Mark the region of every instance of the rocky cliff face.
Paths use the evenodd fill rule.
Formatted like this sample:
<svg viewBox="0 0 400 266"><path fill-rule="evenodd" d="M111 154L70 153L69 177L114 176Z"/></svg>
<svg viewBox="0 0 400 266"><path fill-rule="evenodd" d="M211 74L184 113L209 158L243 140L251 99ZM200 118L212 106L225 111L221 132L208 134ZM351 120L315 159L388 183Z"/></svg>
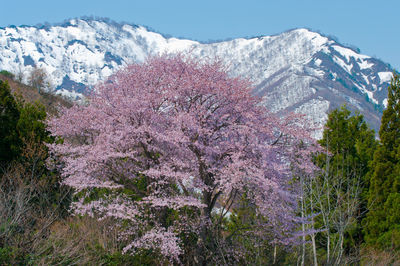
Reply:
<svg viewBox="0 0 400 266"><path fill-rule="evenodd" d="M379 126L379 120L386 101L387 89L392 74L390 66L379 60L360 53L318 33L305 29L291 30L278 35L211 43L200 43L195 41L166 37L140 26L114 23L109 21L74 19L61 25L53 26L33 27L27 26L0 28L0 69L27 75L35 65L46 69L52 79L52 87L58 93L75 96L93 87L98 81L103 80L118 69L129 63L143 61L149 55L186 51L199 58L219 58L224 62L232 75L240 75L251 79L255 86L254 93L262 98L262 102L272 111L282 113L293 111L305 113L318 125L322 125L326 120L328 111L345 103L351 110L359 110L376 130Z"/></svg>

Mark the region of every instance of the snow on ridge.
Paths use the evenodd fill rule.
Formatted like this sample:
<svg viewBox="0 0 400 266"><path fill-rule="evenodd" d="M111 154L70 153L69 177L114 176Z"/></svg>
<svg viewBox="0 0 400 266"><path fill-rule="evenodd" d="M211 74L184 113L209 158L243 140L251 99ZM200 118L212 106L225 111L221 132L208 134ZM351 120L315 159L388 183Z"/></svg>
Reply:
<svg viewBox="0 0 400 266"><path fill-rule="evenodd" d="M307 38L316 46L324 46L322 45L333 43L333 41L331 41L326 37L316 32L314 32L304 28L300 28L293 31L299 33L303 35Z"/></svg>
<svg viewBox="0 0 400 266"><path fill-rule="evenodd" d="M191 47L198 44L199 43L194 41L188 40L183 40L175 38L170 38L168 39L167 40L167 49L165 50L172 52L176 52L181 51L186 49L190 49L190 47Z"/></svg>
<svg viewBox="0 0 400 266"><path fill-rule="evenodd" d="M331 96L330 87L334 87L341 91L340 98L360 108L355 99L345 99L346 94L353 98L355 94L347 94L347 89L356 87L375 103L376 93L382 90L382 84L391 78L390 68L371 57L359 54L354 51L319 33L303 28L288 31L278 35L236 39L212 43L203 43L191 40L168 37L142 26L102 21L79 19L73 19L61 25L46 27L0 28L0 68L15 73L22 70L26 76L32 68L32 62L46 69L53 79L54 87L70 89L68 83L62 84L67 76L71 82L82 83L90 87L94 85L127 64L141 62L151 55L189 51L194 58L219 58L226 64L232 76L242 76L250 79L257 88L256 94L264 98L268 93L273 102L264 102L270 108L278 111L302 106L305 101L312 110L317 110L316 106L327 108L325 101L339 99ZM58 92L68 97L77 98L75 94L63 90ZM309 115L320 121L323 117L313 111ZM321 94L324 100L308 101ZM353 72L370 68L371 70L354 73ZM358 95L361 101L366 97ZM338 68L343 68L346 74ZM378 68L381 72L375 73Z"/></svg>
<svg viewBox="0 0 400 266"><path fill-rule="evenodd" d="M166 38L161 34L150 31L145 27L126 24L120 24L116 27L104 21L89 21L82 19L73 19L63 26L54 26L36 38L36 33L28 34L29 39L26 44L19 44L26 54L32 54L35 61L43 60L40 66L53 70L51 74L55 77L55 83L59 84L64 76L61 72L70 72L68 77L77 82L84 82L100 80L111 74L114 68L119 68L114 64L109 67L103 59L103 55L107 51L122 58L122 64L131 63L144 60L149 54L160 54L168 52L176 52L196 49L199 57L204 50L212 53L214 57L227 58L226 63L239 66L234 73L241 75L251 67L255 71L251 78L257 82L272 74L271 70L281 68L295 64L301 65L309 62L313 54L324 48L329 44L333 42L320 34L306 29L296 29L280 35L270 36L248 39L240 39L210 44L203 44L195 41L173 38ZM37 52L34 42L42 42L54 42L53 50L41 59L41 54ZM247 66L240 63L248 60L250 54L255 62ZM274 61L273 65L267 67L270 71L262 71L262 65ZM66 47L68 43L75 40L82 41L83 43L78 42L72 46ZM85 70L97 78L93 79L86 76ZM28 28L24 31L32 30L38 32L40 29L34 27ZM282 51L281 42L286 42L287 46ZM64 62L66 53L70 57L69 62ZM240 59L236 61L230 59L238 55ZM93 71L89 69L94 67L103 69ZM267 44L271 47L271 51L266 51ZM99 50L95 47L100 45Z"/></svg>
<svg viewBox="0 0 400 266"><path fill-rule="evenodd" d="M378 72L378 75L380 79L381 83L390 82L391 78L393 77L393 73L391 72Z"/></svg>
<svg viewBox="0 0 400 266"><path fill-rule="evenodd" d="M356 59L367 59L372 57L365 55L364 55L357 53L351 49L350 48L346 48L338 45L332 45L333 48L338 52L345 57L347 61L350 61L350 57L352 57Z"/></svg>

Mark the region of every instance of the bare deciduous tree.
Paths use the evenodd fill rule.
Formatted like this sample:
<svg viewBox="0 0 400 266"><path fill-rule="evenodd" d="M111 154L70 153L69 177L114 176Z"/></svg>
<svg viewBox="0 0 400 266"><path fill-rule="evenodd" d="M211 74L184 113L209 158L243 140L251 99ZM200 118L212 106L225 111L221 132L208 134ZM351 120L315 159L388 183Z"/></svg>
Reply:
<svg viewBox="0 0 400 266"><path fill-rule="evenodd" d="M49 185L52 183L51 178L43 165L45 159L47 155L44 145L28 140L20 158L12 162L0 170L0 246L5 247L16 247L22 252L29 253L32 246L43 238L49 231L49 227L60 218L60 207L63 206L60 202L64 201L66 196L69 195L69 189L62 187L59 189ZM55 198L54 193L60 193Z"/></svg>
<svg viewBox="0 0 400 266"><path fill-rule="evenodd" d="M30 71L28 78L28 85L37 88L39 93L44 89L50 87L50 84L48 74L44 68L40 68L36 66Z"/></svg>

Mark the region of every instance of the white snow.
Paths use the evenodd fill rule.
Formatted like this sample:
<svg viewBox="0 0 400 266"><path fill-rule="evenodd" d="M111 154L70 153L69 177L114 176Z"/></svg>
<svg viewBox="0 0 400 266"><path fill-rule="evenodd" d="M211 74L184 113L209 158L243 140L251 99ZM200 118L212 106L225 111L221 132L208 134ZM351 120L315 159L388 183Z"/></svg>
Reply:
<svg viewBox="0 0 400 266"><path fill-rule="evenodd" d="M385 98L382 103L383 103L384 107L387 108L388 102L387 98Z"/></svg>
<svg viewBox="0 0 400 266"><path fill-rule="evenodd" d="M369 63L367 60L363 59L362 58L360 62L358 62L358 64L361 70L363 69L367 69L373 66L374 65L373 63Z"/></svg>
<svg viewBox="0 0 400 266"><path fill-rule="evenodd" d="M373 103L378 104L378 102L374 97L374 96L373 92L369 91L365 89L364 88L363 93L366 93L367 94L369 99L372 100Z"/></svg>
<svg viewBox="0 0 400 266"><path fill-rule="evenodd" d="M361 86L357 84L355 84L358 89L364 94L367 94L369 101L370 99L373 103L378 104L378 102L374 97L374 92L370 91L365 88L365 86ZM366 79L366 78L363 74L364 79Z"/></svg>
<svg viewBox="0 0 400 266"><path fill-rule="evenodd" d="M319 91L327 90L328 94L332 92L329 84L326 85L326 76L331 72L334 80L342 79L345 74L326 63L323 57L315 57L317 53L324 53L351 75L351 71L357 63L362 71L372 67L369 56L361 55L350 49L341 46L318 33L305 29L292 30L278 35L246 39L242 38L217 43L203 44L195 41L175 38L166 38L161 34L150 31L143 27L128 25L115 25L100 21L73 19L68 26L55 26L48 29L39 29L32 27L5 28L0 30L0 68L15 73L23 72L26 76L33 67L24 65L23 56L31 56L35 63L46 69L53 79L52 83L56 88L67 74L72 81L92 86L127 64L144 61L149 55L189 51L191 56L201 59L219 59L226 65L230 75L248 78L257 86L256 94L262 97L263 103L272 111L283 111L294 107L304 110L303 105L315 110L315 106L326 106L320 101L310 102ZM382 90L373 70L371 74L367 71L363 72L361 84L356 85L375 103L374 94L366 89L373 87L377 91ZM384 69L378 73L381 83L389 81L391 76L389 69ZM321 121L324 108L319 112L310 111L316 120ZM62 90L58 93L74 98L82 96ZM340 54L332 57L332 48Z"/></svg>
<svg viewBox="0 0 400 266"><path fill-rule="evenodd" d="M363 73L361 74L363 78L368 85L369 82L368 77L364 74Z"/></svg>
<svg viewBox="0 0 400 266"><path fill-rule="evenodd" d="M393 75L392 72L378 72L378 75L380 79L381 83L387 82L391 82L390 81Z"/></svg>
<svg viewBox="0 0 400 266"><path fill-rule="evenodd" d="M310 39L314 46L322 46L328 43L332 43L332 41L329 41L329 39L315 32L310 31L306 29L298 29L294 31L297 32L303 35L309 39Z"/></svg>
<svg viewBox="0 0 400 266"><path fill-rule="evenodd" d="M348 62L350 61L350 57L352 57L357 60L366 59L371 57L365 55L359 54L348 48L343 47L341 46L335 45L331 46L342 55L345 57Z"/></svg>
<svg viewBox="0 0 400 266"><path fill-rule="evenodd" d="M176 52L181 51L186 49L190 49L190 47L191 47L198 44L199 43L189 40L182 40L174 38L169 38L171 39L168 39L166 51L172 52Z"/></svg>
<svg viewBox="0 0 400 266"><path fill-rule="evenodd" d="M0 29L0 36L4 33L11 33L15 39L26 38L25 42L9 42L11 47L7 49L1 49L6 46L6 38L0 37L0 56L3 58L2 65L8 66L12 69L18 69L20 63L16 59L17 55L30 55L37 62L40 58L46 66L53 70L52 74L56 85L60 84L67 73L73 81L80 82L86 81L90 87L120 67L114 62L108 63L113 69L98 71L106 64L103 53L108 52L122 59L122 65L145 60L146 57L152 54L161 54L167 52L191 51L193 55L198 57L221 58L232 70L232 75L245 75L257 84L278 70L290 66L295 68L308 62L316 52L326 49L326 45L332 42L319 34L305 29L293 30L280 35L248 39L240 39L212 44L201 44L195 41L173 38L166 39L161 34L150 32L145 28L140 26L123 25L119 28L100 21L87 21L74 18L67 27L58 26L52 27L48 30L29 27L14 29L10 28ZM43 54L37 51L36 43L40 43ZM72 45L67 44L75 39L84 43L76 42ZM252 69L252 75L248 75L250 69Z"/></svg>
<svg viewBox="0 0 400 266"><path fill-rule="evenodd" d="M317 130L313 133L313 137L317 139L321 139L322 137L323 130L323 126L327 120L328 116L327 113L329 109L329 105L330 105L329 101L325 100L321 98L316 98L318 99L312 99L296 109L295 112L305 114L307 118L311 123L311 125Z"/></svg>
<svg viewBox="0 0 400 266"><path fill-rule="evenodd" d="M351 69L353 68L353 64L349 65L346 63L340 58L336 56L335 57L334 55L333 60L338 64L350 74L351 74Z"/></svg>
<svg viewBox="0 0 400 266"><path fill-rule="evenodd" d="M347 96L344 97L351 103L351 104L355 106L361 111L363 111L363 107L362 109L360 102L357 100L353 98L351 98Z"/></svg>
<svg viewBox="0 0 400 266"><path fill-rule="evenodd" d="M81 93L73 92L63 89L56 91L56 94L63 96L67 98L75 101L78 100L82 100L86 98Z"/></svg>

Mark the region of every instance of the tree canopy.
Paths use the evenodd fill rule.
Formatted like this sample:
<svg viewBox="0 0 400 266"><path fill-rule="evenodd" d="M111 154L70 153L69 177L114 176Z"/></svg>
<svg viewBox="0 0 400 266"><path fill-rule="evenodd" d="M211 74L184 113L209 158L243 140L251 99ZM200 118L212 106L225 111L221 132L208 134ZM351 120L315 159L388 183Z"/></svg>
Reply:
<svg viewBox="0 0 400 266"><path fill-rule="evenodd" d="M0 165L4 166L8 163L17 158L28 141L32 141L38 144L44 141L50 141L49 133L44 122L46 119L46 111L44 106L38 102L32 103L25 102L20 96L14 96L11 91L7 82L0 80Z"/></svg>
<svg viewBox="0 0 400 266"><path fill-rule="evenodd" d="M230 249L230 237L223 233L223 223L245 194L248 203L256 207L256 213L267 218L251 230L267 231L280 243L288 244L293 241L296 228L297 190L292 181L290 162L300 142L309 144L313 141L306 130L300 127L302 116L292 115L281 119L269 113L251 93L252 87L247 80L229 77L220 63L199 62L181 55L149 58L145 63L128 66L97 87L87 106L76 106L64 111L62 115L49 121L51 132L63 138L64 142L51 147L64 163L63 174L65 183L75 188L80 199L74 203L75 213L112 217L125 221L119 224L125 229L125 237L129 240L124 252L138 253L142 250L158 250L162 257L178 260L181 254L192 255L192 259L199 264L219 260L219 264L237 254ZM299 165L306 171L311 171L313 163L309 160L310 149L304 149L298 157Z"/></svg>
<svg viewBox="0 0 400 266"><path fill-rule="evenodd" d="M386 110L383 113L381 125L379 132L380 144L375 153L371 164L372 168L370 174L370 186L368 199L370 210L365 220L365 237L368 244L377 246L381 248L391 248L400 249L400 156L400 77L395 72L388 88L388 102Z"/></svg>
<svg viewBox="0 0 400 266"><path fill-rule="evenodd" d="M16 130L16 126L18 122L20 113L18 107L17 103L14 98L9 88L8 83L0 80L0 164L3 165L11 160L15 157L18 152L18 146L20 145L18 135Z"/></svg>

